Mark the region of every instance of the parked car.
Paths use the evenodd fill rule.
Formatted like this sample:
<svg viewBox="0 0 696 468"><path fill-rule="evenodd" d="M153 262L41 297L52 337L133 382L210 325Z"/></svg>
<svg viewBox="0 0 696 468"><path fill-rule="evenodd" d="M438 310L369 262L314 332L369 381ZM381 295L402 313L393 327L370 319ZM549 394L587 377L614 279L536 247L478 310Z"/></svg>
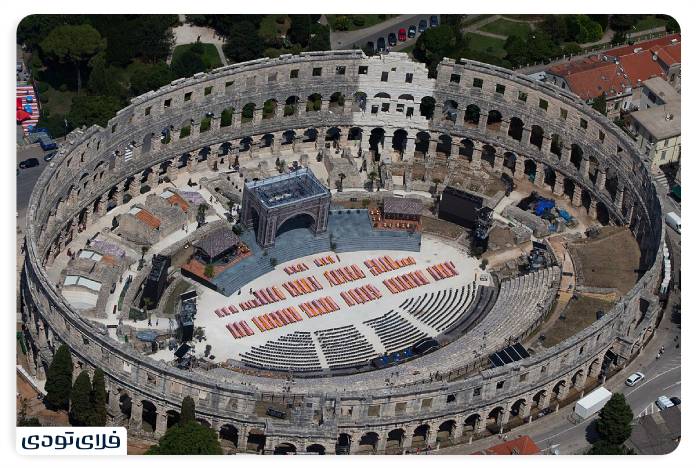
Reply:
<svg viewBox="0 0 696 468"><path fill-rule="evenodd" d="M39 162L37 158L29 158L19 163L19 166L21 169L25 169L38 166Z"/></svg>
<svg viewBox="0 0 696 468"><path fill-rule="evenodd" d="M42 150L47 151L56 149L57 147L56 143L47 135L45 136L42 135L39 139L39 143L42 149Z"/></svg>
<svg viewBox="0 0 696 468"><path fill-rule="evenodd" d="M417 27L414 25L410 25L408 29L408 30L407 34L409 38L413 38L416 36L417 32Z"/></svg>
<svg viewBox="0 0 696 468"><path fill-rule="evenodd" d="M369 55L371 55L375 53L375 46L374 42L370 41L366 43L366 53Z"/></svg>
<svg viewBox="0 0 696 468"><path fill-rule="evenodd" d="M681 401L679 397L674 396L670 398L670 400L673 404L673 405L677 406L681 404Z"/></svg>
<svg viewBox="0 0 696 468"><path fill-rule="evenodd" d="M438 17L436 16L431 16L430 19L430 27L433 28L438 26L439 24Z"/></svg>
<svg viewBox="0 0 696 468"><path fill-rule="evenodd" d="M57 151L52 151L46 154L45 155L43 159L47 162L51 161L56 155L57 153Z"/></svg>
<svg viewBox="0 0 696 468"><path fill-rule="evenodd" d="M424 32L427 28L427 21L424 19L419 21L418 30L419 34L420 33Z"/></svg>
<svg viewBox="0 0 696 468"><path fill-rule="evenodd" d="M663 395L664 396L657 397L659 398L655 401L655 405L661 410L667 409L668 408L674 406L674 404L668 397Z"/></svg>
<svg viewBox="0 0 696 468"><path fill-rule="evenodd" d="M398 39L401 43L402 42L407 40L406 32L405 28L400 28L398 32Z"/></svg>
<svg viewBox="0 0 696 468"><path fill-rule="evenodd" d="M377 41L377 52L382 52L386 50L386 43L384 38L383 37L379 37Z"/></svg>
<svg viewBox="0 0 696 468"><path fill-rule="evenodd" d="M626 385L631 387L635 386L638 382L645 378L644 374L640 372L635 372L628 377L625 382Z"/></svg>
<svg viewBox="0 0 696 468"><path fill-rule="evenodd" d="M390 46L396 46L397 44L397 37L395 33L389 33L388 38L388 42Z"/></svg>

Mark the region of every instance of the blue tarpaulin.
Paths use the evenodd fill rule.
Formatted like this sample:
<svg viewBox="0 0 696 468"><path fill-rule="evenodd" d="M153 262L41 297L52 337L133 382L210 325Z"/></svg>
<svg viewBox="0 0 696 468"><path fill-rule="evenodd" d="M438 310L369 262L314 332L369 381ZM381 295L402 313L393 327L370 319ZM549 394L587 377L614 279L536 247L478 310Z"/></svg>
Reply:
<svg viewBox="0 0 696 468"><path fill-rule="evenodd" d="M564 219L565 221L569 221L573 218L572 217L566 210L560 209L558 211L560 217Z"/></svg>
<svg viewBox="0 0 696 468"><path fill-rule="evenodd" d="M555 200L544 199L542 198L537 201L535 205L535 215L540 216L555 206Z"/></svg>

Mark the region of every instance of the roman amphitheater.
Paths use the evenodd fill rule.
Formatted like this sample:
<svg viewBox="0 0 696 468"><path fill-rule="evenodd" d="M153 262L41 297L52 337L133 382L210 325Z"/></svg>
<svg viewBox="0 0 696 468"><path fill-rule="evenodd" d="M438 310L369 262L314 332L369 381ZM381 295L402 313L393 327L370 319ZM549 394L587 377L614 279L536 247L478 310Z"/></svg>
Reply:
<svg viewBox="0 0 696 468"><path fill-rule="evenodd" d="M664 252L661 206L649 173L633 141L616 126L570 93L504 69L473 61L442 60L433 79L423 65L398 52L369 58L360 51L331 51L256 60L197 74L136 98L103 127L74 130L38 182L30 199L20 299L31 373L42 381L54 350L64 342L71 350L76 372L101 368L106 373L110 424L127 426L131 435L153 441L177 421L183 397L195 399L197 420L217 431L228 453L394 453L459 444L504 431L572 402L629 362L650 338L661 310L658 295ZM471 252L471 231L437 217L438 195L446 186L478 194L494 214L486 253ZM575 222L561 228L515 205L534 193L553 201ZM193 336L182 351L182 296L195 290L196 303ZM542 267L522 269L533 247L546 252ZM413 211L413 222L388 218L390 205ZM159 301L145 298L154 283Z"/></svg>

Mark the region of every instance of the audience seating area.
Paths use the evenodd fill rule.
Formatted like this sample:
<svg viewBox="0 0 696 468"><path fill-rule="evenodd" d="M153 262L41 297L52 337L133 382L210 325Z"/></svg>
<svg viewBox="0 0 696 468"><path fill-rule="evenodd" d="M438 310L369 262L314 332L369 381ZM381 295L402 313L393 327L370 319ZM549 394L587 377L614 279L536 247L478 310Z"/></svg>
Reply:
<svg viewBox="0 0 696 468"><path fill-rule="evenodd" d="M382 296L381 292L374 286L370 284L367 285L351 289L340 293L341 296L348 305L352 307L357 304L363 304L375 300L380 299Z"/></svg>
<svg viewBox="0 0 696 468"><path fill-rule="evenodd" d="M326 359L329 368L333 369L357 366L362 364L377 356L377 353L372 345L363 334L352 325L342 327L329 329L314 332L321 346L322 351Z"/></svg>
<svg viewBox="0 0 696 468"><path fill-rule="evenodd" d="M220 308L214 311L217 316L219 317L223 317L238 313L239 311L236 306L232 305L231 305Z"/></svg>
<svg viewBox="0 0 696 468"><path fill-rule="evenodd" d="M301 262L293 265L290 265L284 268L285 273L289 275L290 275L305 271L309 268L305 263Z"/></svg>
<svg viewBox="0 0 696 468"><path fill-rule="evenodd" d="M314 276L309 276L305 278L301 278L283 283L283 287L294 297L314 292L323 289L321 285Z"/></svg>
<svg viewBox="0 0 696 468"><path fill-rule="evenodd" d="M251 319L258 329L263 332L297 322L303 319L293 306L258 316Z"/></svg>
<svg viewBox="0 0 696 468"><path fill-rule="evenodd" d="M439 332L444 332L457 322L461 318L470 314L473 310L474 300L477 293L477 287L475 282L456 289L448 289L422 295L418 297L409 299L402 304L401 308L416 318L421 322L435 329Z"/></svg>
<svg viewBox="0 0 696 468"><path fill-rule="evenodd" d="M299 304L300 309L310 318L334 312L340 309L340 308L332 298L328 296L325 296L311 301Z"/></svg>
<svg viewBox="0 0 696 468"><path fill-rule="evenodd" d="M309 332L296 331L282 336L259 347L252 347L250 351L241 354L241 361L252 367L275 370L316 371L321 370L322 366L313 340Z"/></svg>
<svg viewBox="0 0 696 468"><path fill-rule="evenodd" d="M400 316L397 311L392 310L384 315L364 322L367 325L373 328L388 353L405 349L422 339L428 336L426 333L412 325L408 320Z"/></svg>
<svg viewBox="0 0 696 468"><path fill-rule="evenodd" d="M255 298L255 299L250 300L240 303L240 308L245 311L254 308L273 303L286 299L285 295L277 288L274 286L270 288L265 288L252 292Z"/></svg>
<svg viewBox="0 0 696 468"><path fill-rule="evenodd" d="M383 282L392 293L396 294L418 287L429 284L431 282L426 278L421 270L416 270L416 271L386 279Z"/></svg>
<svg viewBox="0 0 696 468"><path fill-rule="evenodd" d="M454 264L450 261L434 265L427 268L427 270L436 282L447 278L450 278L459 274L456 270Z"/></svg>
<svg viewBox="0 0 696 468"><path fill-rule="evenodd" d="M330 255L328 256L322 257L315 259L314 258L314 262L317 267L321 267L332 264L336 263L336 259L332 258L334 257Z"/></svg>
<svg viewBox="0 0 696 468"><path fill-rule="evenodd" d="M369 259L364 261L364 263L369 269L373 276L377 276L383 273L412 265L415 265L416 262L414 258L410 256L399 260L394 260L389 256L384 256L374 259Z"/></svg>
<svg viewBox="0 0 696 468"><path fill-rule="evenodd" d="M244 337L254 335L253 331L244 320L236 322L228 323L226 326L235 339L243 338Z"/></svg>
<svg viewBox="0 0 696 468"><path fill-rule="evenodd" d="M323 274L332 286L334 286L354 281L365 278L365 274L356 264L348 266L326 271Z"/></svg>

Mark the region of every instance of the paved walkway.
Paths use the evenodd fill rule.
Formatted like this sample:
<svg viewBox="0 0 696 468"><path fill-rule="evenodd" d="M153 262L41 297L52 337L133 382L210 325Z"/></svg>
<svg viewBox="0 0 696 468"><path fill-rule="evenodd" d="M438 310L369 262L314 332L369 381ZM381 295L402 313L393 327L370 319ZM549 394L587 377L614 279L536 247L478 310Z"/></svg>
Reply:
<svg viewBox="0 0 696 468"><path fill-rule="evenodd" d="M183 24L172 29L174 36L174 43L172 52L176 46L194 43L199 40L203 43L211 43L216 47L221 61L224 66L229 64L222 49L225 39L218 35L214 29L206 27L196 26L185 22L185 15L179 15L179 21ZM172 54L167 59L167 63L171 64Z"/></svg>

